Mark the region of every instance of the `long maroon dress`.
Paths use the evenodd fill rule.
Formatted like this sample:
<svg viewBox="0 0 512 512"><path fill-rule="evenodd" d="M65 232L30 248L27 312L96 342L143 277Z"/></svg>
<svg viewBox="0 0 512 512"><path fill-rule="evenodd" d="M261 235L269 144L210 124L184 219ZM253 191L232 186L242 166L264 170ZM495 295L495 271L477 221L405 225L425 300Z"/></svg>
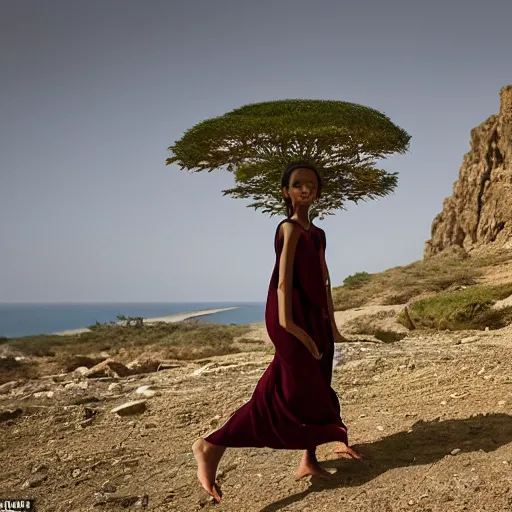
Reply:
<svg viewBox="0 0 512 512"><path fill-rule="evenodd" d="M294 322L311 336L323 357L319 360L315 359L303 343L283 329L279 323L277 290L279 277L279 264L283 243L278 234L282 222L295 222L289 218L278 224L275 239L276 260L268 291L265 316L266 327L275 349L275 356L257 384L249 401L239 408L221 428L207 436L205 440L214 444L227 447L267 447L277 449L312 449L319 445L334 441L347 442L347 429L341 420L339 400L331 385L334 344L328 312L326 284L324 280L321 265L325 257L326 240L324 231L311 223L309 231L298 224L301 230L295 254L293 273L292 313Z"/></svg>

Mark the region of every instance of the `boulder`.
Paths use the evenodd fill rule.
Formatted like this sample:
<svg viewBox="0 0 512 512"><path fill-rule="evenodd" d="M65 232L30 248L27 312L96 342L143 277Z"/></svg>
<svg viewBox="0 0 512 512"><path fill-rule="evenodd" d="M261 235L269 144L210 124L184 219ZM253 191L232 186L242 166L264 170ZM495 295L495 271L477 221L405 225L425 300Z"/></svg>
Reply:
<svg viewBox="0 0 512 512"><path fill-rule="evenodd" d="M107 359L89 369L88 371L83 374L86 377L91 378L112 377L116 378L120 378L132 375L133 371L125 366L124 364L115 361L111 359Z"/></svg>
<svg viewBox="0 0 512 512"><path fill-rule="evenodd" d="M146 400L139 400L137 401L133 401L125 403L112 409L111 412L119 415L120 416L127 416L139 414L143 413L146 409Z"/></svg>

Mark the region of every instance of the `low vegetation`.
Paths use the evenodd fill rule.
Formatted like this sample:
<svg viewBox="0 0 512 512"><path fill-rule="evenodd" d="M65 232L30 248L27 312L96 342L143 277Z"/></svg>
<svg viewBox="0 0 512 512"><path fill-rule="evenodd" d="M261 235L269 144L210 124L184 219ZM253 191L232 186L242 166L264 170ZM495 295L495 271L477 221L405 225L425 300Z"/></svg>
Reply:
<svg viewBox="0 0 512 512"><path fill-rule="evenodd" d="M346 278L343 283L343 286L354 289L354 288L358 288L367 283L371 280L370 274L366 272L358 272Z"/></svg>
<svg viewBox="0 0 512 512"><path fill-rule="evenodd" d="M486 328L493 329L501 328L512 322L512 307L507 307L500 309L491 309L497 301L512 295L512 283L493 286L478 285L455 291L441 293L435 296L423 299L412 303L408 309L408 315L403 311L399 317L399 322L409 327L411 320L415 328L431 329L466 330L482 330Z"/></svg>
<svg viewBox="0 0 512 512"><path fill-rule="evenodd" d="M469 257L457 254L415 262L406 266L393 268L380 273L359 272L346 278L343 285L333 289L333 299L336 310L345 310L370 305L408 305L397 320L410 329L496 329L512 323L512 307L493 309L495 302L512 295L512 283L493 285L485 282L487 275L498 275L498 282L507 272L503 270L511 259L509 251L497 254ZM118 317L118 322L90 325L90 332L68 336L50 335L28 336L20 338L0 338L1 357L0 362L0 383L19 378L37 377L45 366L45 371L61 371L72 357L85 356L105 358L105 354L124 362L140 358L192 360L233 353L252 351L273 351L272 347L261 340L256 340L248 336L251 326L209 324L196 320L167 324L163 323L146 325L140 317ZM350 329L354 332L371 335L385 342L393 342L404 338L405 334L364 318L358 318Z"/></svg>
<svg viewBox="0 0 512 512"><path fill-rule="evenodd" d="M198 358L240 352L241 348L235 339L241 337L249 331L249 326L209 324L197 321L166 324L162 323L153 325L131 326L107 324L97 324L90 332L69 336L43 335L10 339L3 345L22 355L45 357L58 355L93 354L105 352L112 356L124 353L136 354L150 349L161 357L172 359L185 359L190 360ZM250 349L250 343L242 344Z"/></svg>
<svg viewBox="0 0 512 512"><path fill-rule="evenodd" d="M371 274L364 272L359 272L345 279L343 286L333 288L333 299L335 311L346 310L372 304L390 305L405 304L415 298L451 290L466 286L471 286L478 283L486 269L499 265L511 258L509 251L504 253L474 257L464 257L456 253L425 260L419 260L408 265L392 268L380 273Z"/></svg>
<svg viewBox="0 0 512 512"><path fill-rule="evenodd" d="M22 379L35 378L39 376L37 369L37 365L33 362L18 360L12 356L0 357L0 385L10 381Z"/></svg>

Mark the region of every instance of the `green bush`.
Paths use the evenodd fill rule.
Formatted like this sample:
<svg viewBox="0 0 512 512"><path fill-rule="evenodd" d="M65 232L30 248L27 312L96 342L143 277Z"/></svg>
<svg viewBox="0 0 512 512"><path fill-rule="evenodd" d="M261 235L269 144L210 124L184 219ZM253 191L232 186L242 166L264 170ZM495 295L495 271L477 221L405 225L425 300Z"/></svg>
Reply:
<svg viewBox="0 0 512 512"><path fill-rule="evenodd" d="M367 283L371 280L371 275L366 272L359 272L354 274L347 277L343 282L343 286L355 288L355 287L359 287Z"/></svg>
<svg viewBox="0 0 512 512"><path fill-rule="evenodd" d="M492 286L481 285L473 286L460 290L443 292L435 296L417 301L409 307L409 314L416 328L424 328L456 330L482 330L486 328L497 329L508 325L512 320L512 307L508 307L498 310L491 309L492 305L497 301L512 295L512 283L507 283L502 285ZM404 325L408 326L409 322L403 311L397 320Z"/></svg>

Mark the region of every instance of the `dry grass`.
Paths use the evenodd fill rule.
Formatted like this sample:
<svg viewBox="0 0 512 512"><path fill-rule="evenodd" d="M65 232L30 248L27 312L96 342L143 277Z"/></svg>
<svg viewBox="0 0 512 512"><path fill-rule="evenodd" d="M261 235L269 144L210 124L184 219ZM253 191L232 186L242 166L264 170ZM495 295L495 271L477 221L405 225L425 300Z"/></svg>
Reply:
<svg viewBox="0 0 512 512"><path fill-rule="evenodd" d="M190 360L205 357L240 352L240 347L234 338L241 337L251 329L247 326L210 324L198 322L181 322L169 324L158 324L139 327L114 325L107 324L94 327L92 331L76 336L41 335L10 339L4 344L11 352L26 356L47 357L59 356L66 357L77 355L92 355L106 351L111 356L122 354L137 358L138 354L152 352L163 358Z"/></svg>
<svg viewBox="0 0 512 512"><path fill-rule="evenodd" d="M335 310L345 310L372 304L392 305L397 304L405 304L414 299L434 293L438 293L463 286L469 286L477 284L483 280L483 276L493 267L499 266L512 259L509 250L503 252L472 257L463 257L459 254L453 253L426 260L420 260L405 266L392 268L380 273L372 274L358 273L346 279L344 286L333 288L333 300ZM364 275L364 280L356 277Z"/></svg>

